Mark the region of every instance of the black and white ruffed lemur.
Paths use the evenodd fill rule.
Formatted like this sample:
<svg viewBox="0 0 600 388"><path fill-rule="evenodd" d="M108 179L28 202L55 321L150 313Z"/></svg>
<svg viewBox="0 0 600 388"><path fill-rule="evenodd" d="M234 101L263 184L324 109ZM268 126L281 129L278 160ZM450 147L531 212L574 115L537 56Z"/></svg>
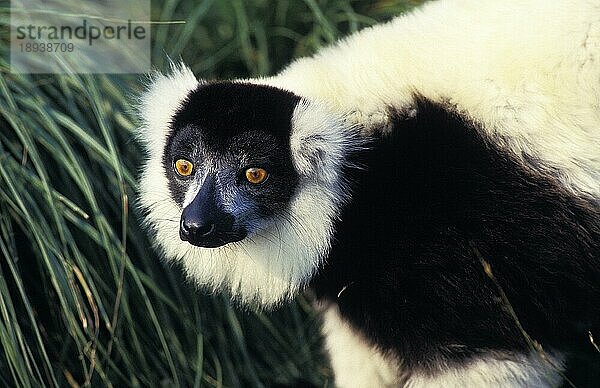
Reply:
<svg viewBox="0 0 600 388"><path fill-rule="evenodd" d="M383 24L363 30L310 57L299 59L272 77L223 81L198 80L185 65L174 65L168 75L155 74L139 104L143 125L138 134L148 153L141 177L139 202L156 243L166 258L179 261L191 279L210 288L227 290L237 301L269 307L282 303L307 287L312 287L324 316L323 332L338 387L406 386L475 387L558 386L570 352L594 351L590 335L600 336L600 3L596 1L508 1L440 0Z"/></svg>

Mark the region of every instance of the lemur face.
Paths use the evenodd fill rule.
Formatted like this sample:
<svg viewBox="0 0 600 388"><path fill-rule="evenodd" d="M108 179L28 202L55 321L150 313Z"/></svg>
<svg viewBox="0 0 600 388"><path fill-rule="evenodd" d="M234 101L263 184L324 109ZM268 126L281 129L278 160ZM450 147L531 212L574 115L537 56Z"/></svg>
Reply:
<svg viewBox="0 0 600 388"><path fill-rule="evenodd" d="M240 241L263 232L268 233L269 226L286 215L298 184L299 175L294 167L290 149L291 118L299 98L288 92L268 87L227 82L204 84L191 92L173 117L164 152L163 163L172 197L182 210L179 226L180 239L198 247L213 248Z"/></svg>
<svg viewBox="0 0 600 388"><path fill-rule="evenodd" d="M240 301L269 306L291 297L305 285L320 267L330 248L334 224L349 194L344 173L353 150L362 147L358 130L333 113L321 102L308 100L284 90L249 82L199 82L186 67L174 67L171 76L156 75L142 98L139 111L142 124L140 139L145 146L147 155L140 182L139 204L144 212L146 223L154 234L154 241L166 258L181 262L190 278L214 289L227 290Z"/></svg>

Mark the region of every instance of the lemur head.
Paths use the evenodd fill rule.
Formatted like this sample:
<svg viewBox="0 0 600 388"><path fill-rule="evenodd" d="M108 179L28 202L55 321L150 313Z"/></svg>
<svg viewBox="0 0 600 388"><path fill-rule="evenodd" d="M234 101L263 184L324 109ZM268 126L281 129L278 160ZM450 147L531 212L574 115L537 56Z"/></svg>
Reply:
<svg viewBox="0 0 600 388"><path fill-rule="evenodd" d="M270 306L292 296L306 284L327 255L331 243L333 226L349 193L343 170L349 166L349 155L362 145L358 131L318 102L307 100L285 90L249 82L198 82L189 69L175 65L170 75L155 75L142 98L139 111L143 125L139 136L147 151L147 159L142 172L139 201L156 242L167 258L181 261L188 275L199 283L216 289L225 288L240 301Z"/></svg>

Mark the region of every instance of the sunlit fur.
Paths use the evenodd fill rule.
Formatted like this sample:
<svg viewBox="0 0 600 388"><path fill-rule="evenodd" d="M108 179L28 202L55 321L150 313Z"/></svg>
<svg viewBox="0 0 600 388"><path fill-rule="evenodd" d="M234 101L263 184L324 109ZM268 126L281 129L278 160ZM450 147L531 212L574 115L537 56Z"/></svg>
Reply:
<svg viewBox="0 0 600 388"><path fill-rule="evenodd" d="M443 0L428 3L413 12L397 18L387 23L368 28L318 52L315 56L294 61L278 75L254 81L288 89L301 96L326 100L338 111L352 115L357 122L375 128L388 121L393 110L411 110L415 94L452 105L479 124L499 143L506 145L519 157L525 152L543 163L533 165L531 160L524 161L544 174L551 168L558 170L565 185L578 192L584 191L600 197L600 108L600 89L597 84L600 77L600 7L597 2L580 0L551 1L543 0L509 1Z"/></svg>

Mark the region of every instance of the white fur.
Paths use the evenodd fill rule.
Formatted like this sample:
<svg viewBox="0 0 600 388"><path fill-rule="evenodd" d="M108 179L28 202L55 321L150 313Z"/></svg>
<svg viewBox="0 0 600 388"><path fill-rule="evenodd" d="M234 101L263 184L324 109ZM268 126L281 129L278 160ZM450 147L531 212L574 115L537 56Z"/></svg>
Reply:
<svg viewBox="0 0 600 388"><path fill-rule="evenodd" d="M336 305L332 305L325 308L323 316L323 323L322 332L325 338L325 347L330 356L330 361L335 374L335 385L341 388L346 387L396 387L402 384L402 376L400 372L400 362L393 355L385 355L377 349L369 344L367 340L357 332L345 321L341 319Z"/></svg>
<svg viewBox="0 0 600 388"><path fill-rule="evenodd" d="M600 195L600 3L596 1L572 0L553 1L543 0L509 1L441 0L426 4L419 9L385 24L366 29L318 53L314 57L298 59L276 76L253 81L287 89L307 98L318 98L329 102L337 111L349 115L364 125L378 125L388 120L388 107L402 110L411 109L415 92L436 101L448 102L483 126L487 133L520 156L524 152L540 160L543 164L531 166L544 174L550 168L559 171L561 181L575 192L586 192L596 197Z"/></svg>
<svg viewBox="0 0 600 388"><path fill-rule="evenodd" d="M162 151L164 147L169 124L172 117L177 110L181 105L188 94L198 86L199 82L193 74L191 70L182 64L177 64L171 63L170 67L171 71L169 75L164 75L158 72L151 74L148 81L146 92L143 94L138 102L138 113L142 126L138 132L138 140L142 142L151 156L162 155Z"/></svg>
<svg viewBox="0 0 600 388"><path fill-rule="evenodd" d="M460 388L467 387L490 388L539 388L560 386L562 380L561 375L564 364L564 358L559 355L546 356L549 360L544 360L541 355L533 352L527 355L512 355L507 359L489 357L475 360L460 369L454 368L449 368L433 377L429 376L417 375L410 376L405 384L405 388Z"/></svg>

